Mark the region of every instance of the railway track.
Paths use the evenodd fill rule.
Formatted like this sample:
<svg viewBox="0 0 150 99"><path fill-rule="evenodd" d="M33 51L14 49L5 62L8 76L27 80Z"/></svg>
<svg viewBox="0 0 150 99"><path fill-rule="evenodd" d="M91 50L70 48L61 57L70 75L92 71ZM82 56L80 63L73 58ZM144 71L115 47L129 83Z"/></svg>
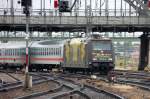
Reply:
<svg viewBox="0 0 150 99"><path fill-rule="evenodd" d="M5 82L5 81L2 83L0 83L0 92L3 92L11 90L16 89L23 87L23 85L24 81L19 79L18 77L17 79L18 75L17 77L13 76L17 74L13 72L8 72L10 73L6 72L3 71L2 73L4 73L4 74L9 76L16 81L10 82ZM51 79L47 79L43 77L39 77L39 76L33 73L30 73L31 76L33 76L32 82L33 80L33 85L45 82L49 81ZM20 74L19 72L18 76Z"/></svg>
<svg viewBox="0 0 150 99"><path fill-rule="evenodd" d="M55 76L51 74L45 73L41 73L37 74L34 75L39 75L44 78L47 79L57 82L59 85L58 87L54 89L50 89L50 90L38 93L36 93L26 96L15 98L18 99L68 99L72 98L75 99L80 97L80 99L124 99L124 98L118 95L114 94L111 93L103 90L98 89L98 88L86 85L83 85L79 83L77 83L71 80L69 80L64 77L66 75L61 76L59 75L55 75ZM77 76L80 78L80 75ZM68 76L67 74L66 77ZM84 77L86 77L85 75Z"/></svg>
<svg viewBox="0 0 150 99"><path fill-rule="evenodd" d="M103 87L103 84L96 84L102 81L106 82L107 86L106 84L107 87L111 86L111 87L116 89L117 90L119 89L114 87L117 86L115 87L120 86L120 88L123 88L124 90L124 88L126 86L128 87L126 88L125 89L128 89L130 90L131 89L137 90L143 93L147 93L139 96L142 96L141 99L144 99L143 96L148 97L150 97L148 94L149 94L150 88L150 81L148 80L144 80L144 79L143 77L141 81L141 79L139 81L138 77L139 74L141 78L141 74L142 75L143 75L142 73L138 74L137 72L138 75L135 75L135 73L132 75L136 76L133 80L132 76L131 79L129 76L126 80L126 76L118 76L121 78L117 78L115 82L112 82L114 83L108 81L107 76L103 76L97 75L96 79L95 79L92 81L90 81L91 77L86 75L81 75L81 78L78 73L77 76L72 74L69 74L70 76L71 77L67 76L72 79L76 79L77 78L80 82L80 78L82 81L82 77L84 77L84 79L89 79L88 81L94 86ZM124 96L125 93L122 91L123 92L119 91L122 92L119 94L124 94L121 96ZM128 97L128 95L125 95L125 97ZM109 88L107 89L112 90L114 89L110 89ZM65 76L63 77L68 77L66 76ZM118 90L122 90L122 89L120 89ZM148 99L150 98L145 98ZM131 99L133 99L132 97Z"/></svg>
<svg viewBox="0 0 150 99"><path fill-rule="evenodd" d="M124 83L136 86L150 91L150 73L144 72L133 72L129 71L131 72L125 71L114 71L116 75L117 79L116 78L117 81L115 82L120 83Z"/></svg>
<svg viewBox="0 0 150 99"><path fill-rule="evenodd" d="M13 79L15 80L11 82L3 81L1 81L0 88L0 92L5 91L16 88L21 86L22 82L23 81L21 81L17 78L15 77L11 74L7 72L1 72L4 74L8 76Z"/></svg>
<svg viewBox="0 0 150 99"><path fill-rule="evenodd" d="M48 90L44 91L37 92L30 94L23 95L18 97L15 97L15 99L69 99L71 98L76 99L80 98L81 99L124 99L124 97L120 97L123 95L115 93L96 86L96 84L90 84L78 82L81 80L91 79L92 78L88 75L77 74L75 75L67 73L68 74L57 73L59 74L46 73L42 73L34 72L29 74L33 76L33 84L39 84L39 83L51 81L57 83L58 85L57 87L52 89L50 87ZM143 89L150 90L149 88L150 84L149 82L141 82L139 81L135 78L134 79L129 77L126 80L126 74L124 77L119 75L117 80L114 84L118 83L123 84L128 84L134 86L136 86ZM10 87L17 86L19 87L17 87L11 88L14 89L15 89L23 87L23 83L17 78L10 74L11 77L17 82L17 81L21 83L19 84L17 83L16 85L12 83L12 86L10 83ZM95 81L100 80L107 82L108 82L106 76L101 76L97 75L97 77ZM5 87L4 86L2 91L0 87L0 89L2 92L11 90L6 84ZM136 75L134 74L133 74L134 76ZM67 79L70 78L72 79ZM143 79L141 80L143 81Z"/></svg>

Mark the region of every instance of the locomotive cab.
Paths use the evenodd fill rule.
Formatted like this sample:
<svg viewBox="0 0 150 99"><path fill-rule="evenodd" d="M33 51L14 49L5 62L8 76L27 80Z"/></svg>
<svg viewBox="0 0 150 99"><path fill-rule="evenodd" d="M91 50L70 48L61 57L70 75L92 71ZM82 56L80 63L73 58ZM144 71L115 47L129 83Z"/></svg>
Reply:
<svg viewBox="0 0 150 99"><path fill-rule="evenodd" d="M114 56L112 42L110 39L104 39L104 38L102 39L98 37L96 38L92 38L91 41L91 51L90 55L91 53L90 57L91 56L89 60L90 60L90 64L92 69L94 70L92 71L99 71L101 73L107 73L114 68Z"/></svg>

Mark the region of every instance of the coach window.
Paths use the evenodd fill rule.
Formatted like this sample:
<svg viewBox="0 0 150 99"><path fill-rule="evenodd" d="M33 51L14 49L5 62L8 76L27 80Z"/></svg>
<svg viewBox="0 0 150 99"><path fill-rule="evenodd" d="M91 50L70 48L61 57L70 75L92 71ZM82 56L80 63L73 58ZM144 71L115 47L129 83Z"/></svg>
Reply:
<svg viewBox="0 0 150 99"><path fill-rule="evenodd" d="M43 52L43 48L41 48L41 56Z"/></svg>
<svg viewBox="0 0 150 99"><path fill-rule="evenodd" d="M9 49L9 56L11 56L11 49Z"/></svg>
<svg viewBox="0 0 150 99"><path fill-rule="evenodd" d="M47 55L49 55L49 48L47 48Z"/></svg>
<svg viewBox="0 0 150 99"><path fill-rule="evenodd" d="M47 48L45 48L45 56L47 56Z"/></svg>
<svg viewBox="0 0 150 99"><path fill-rule="evenodd" d="M51 55L51 48L49 48L49 55Z"/></svg>
<svg viewBox="0 0 150 99"><path fill-rule="evenodd" d="M11 49L11 56L13 56L13 49Z"/></svg>
<svg viewBox="0 0 150 99"><path fill-rule="evenodd" d="M16 55L17 49L15 49L15 57L17 54Z"/></svg>
<svg viewBox="0 0 150 99"><path fill-rule="evenodd" d="M8 49L6 49L6 54L8 57Z"/></svg>
<svg viewBox="0 0 150 99"><path fill-rule="evenodd" d="M55 48L55 57L57 54L57 48Z"/></svg>
<svg viewBox="0 0 150 99"><path fill-rule="evenodd" d="M13 49L13 54L15 57L15 49Z"/></svg>
<svg viewBox="0 0 150 99"><path fill-rule="evenodd" d="M43 47L41 53L42 57L44 55L43 51L44 53L44 48Z"/></svg>
<svg viewBox="0 0 150 99"><path fill-rule="evenodd" d="M14 50L14 57L15 55L15 48Z"/></svg>
<svg viewBox="0 0 150 99"><path fill-rule="evenodd" d="M53 53L52 49L52 47L50 52L52 56L52 51Z"/></svg>
<svg viewBox="0 0 150 99"><path fill-rule="evenodd" d="M43 48L43 52L42 50L43 53L43 57L45 54L45 48Z"/></svg>
<svg viewBox="0 0 150 99"><path fill-rule="evenodd" d="M33 54L34 56L35 48L33 48L32 52L32 56Z"/></svg>
<svg viewBox="0 0 150 99"><path fill-rule="evenodd" d="M58 55L58 48L56 48L56 55Z"/></svg>
<svg viewBox="0 0 150 99"><path fill-rule="evenodd" d="M46 53L47 55L48 57L48 47Z"/></svg>
<svg viewBox="0 0 150 99"><path fill-rule="evenodd" d="M0 50L0 56L1 54L1 48Z"/></svg>
<svg viewBox="0 0 150 99"><path fill-rule="evenodd" d="M54 57L55 54L55 50L56 49L52 48L53 52L52 50L53 54Z"/></svg>
<svg viewBox="0 0 150 99"><path fill-rule="evenodd" d="M56 50L55 55L57 55L57 47Z"/></svg>
<svg viewBox="0 0 150 99"><path fill-rule="evenodd" d="M12 56L12 49L10 49L10 56Z"/></svg>
<svg viewBox="0 0 150 99"><path fill-rule="evenodd" d="M45 53L46 55L47 57L47 47Z"/></svg>
<svg viewBox="0 0 150 99"><path fill-rule="evenodd" d="M7 51L7 55L9 56L9 48Z"/></svg>
<svg viewBox="0 0 150 99"><path fill-rule="evenodd" d="M35 48L33 48L32 56L33 55L35 54Z"/></svg>
<svg viewBox="0 0 150 99"><path fill-rule="evenodd" d="M52 48L50 48L50 55L52 55Z"/></svg>
<svg viewBox="0 0 150 99"><path fill-rule="evenodd" d="M53 54L55 57L55 48L53 48Z"/></svg>
<svg viewBox="0 0 150 99"><path fill-rule="evenodd" d="M11 56L13 56L13 49L11 49Z"/></svg>
<svg viewBox="0 0 150 99"><path fill-rule="evenodd" d="M42 54L41 53L40 49L41 51L41 48L36 49L38 50L38 55Z"/></svg>
<svg viewBox="0 0 150 99"><path fill-rule="evenodd" d="M51 48L51 55L53 55L53 48Z"/></svg>
<svg viewBox="0 0 150 99"><path fill-rule="evenodd" d="M54 57L56 54L56 48L54 48Z"/></svg>
<svg viewBox="0 0 150 99"><path fill-rule="evenodd" d="M8 50L8 55L10 55L10 50Z"/></svg>
<svg viewBox="0 0 150 99"><path fill-rule="evenodd" d="M60 49L59 47L58 53L60 56Z"/></svg>
<svg viewBox="0 0 150 99"><path fill-rule="evenodd" d="M45 54L45 48L43 48L43 57Z"/></svg>
<svg viewBox="0 0 150 99"><path fill-rule="evenodd" d="M19 56L19 50L18 48L16 54L17 52L17 56Z"/></svg>
<svg viewBox="0 0 150 99"><path fill-rule="evenodd" d="M38 49L39 55L41 55L41 48Z"/></svg>
<svg viewBox="0 0 150 99"><path fill-rule="evenodd" d="M13 49L13 57L15 54L15 49Z"/></svg>
<svg viewBox="0 0 150 99"><path fill-rule="evenodd" d="M58 55L58 48L56 48L56 55Z"/></svg>
<svg viewBox="0 0 150 99"><path fill-rule="evenodd" d="M12 57L13 55L13 48L12 50Z"/></svg>
<svg viewBox="0 0 150 99"><path fill-rule="evenodd" d="M42 47L41 50L41 56L43 52L43 51Z"/></svg>
<svg viewBox="0 0 150 99"><path fill-rule="evenodd" d="M59 55L59 49L57 47L57 55Z"/></svg>
<svg viewBox="0 0 150 99"><path fill-rule="evenodd" d="M14 49L14 56L16 56L16 53L17 49Z"/></svg>
<svg viewBox="0 0 150 99"><path fill-rule="evenodd" d="M11 56L11 48L9 51L9 55Z"/></svg>
<svg viewBox="0 0 150 99"><path fill-rule="evenodd" d="M13 49L11 49L11 56L13 56Z"/></svg>
<svg viewBox="0 0 150 99"><path fill-rule="evenodd" d="M46 49L45 47L43 52L44 56L46 56L46 52L45 54L46 50Z"/></svg>
<svg viewBox="0 0 150 99"><path fill-rule="evenodd" d="M13 56L15 56L15 49L13 49Z"/></svg>
<svg viewBox="0 0 150 99"><path fill-rule="evenodd" d="M48 48L46 48L46 54L48 57Z"/></svg>
<svg viewBox="0 0 150 99"><path fill-rule="evenodd" d="M45 54L45 48L43 48L43 52L42 50L43 53L43 57Z"/></svg>

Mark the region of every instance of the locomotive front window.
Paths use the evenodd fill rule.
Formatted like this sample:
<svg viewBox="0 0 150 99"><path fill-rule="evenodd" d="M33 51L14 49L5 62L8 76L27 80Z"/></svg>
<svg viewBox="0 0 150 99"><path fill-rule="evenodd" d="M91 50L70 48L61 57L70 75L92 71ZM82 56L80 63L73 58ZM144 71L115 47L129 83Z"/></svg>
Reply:
<svg viewBox="0 0 150 99"><path fill-rule="evenodd" d="M92 46L93 46L93 50L111 50L111 43L110 42L102 41L93 41Z"/></svg>

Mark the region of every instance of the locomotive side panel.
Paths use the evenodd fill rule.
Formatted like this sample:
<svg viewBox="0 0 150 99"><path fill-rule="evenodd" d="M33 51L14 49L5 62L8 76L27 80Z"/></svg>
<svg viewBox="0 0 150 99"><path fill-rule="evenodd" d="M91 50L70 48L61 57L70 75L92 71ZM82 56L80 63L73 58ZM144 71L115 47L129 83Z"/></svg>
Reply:
<svg viewBox="0 0 150 99"><path fill-rule="evenodd" d="M86 48L87 50L87 44L86 46L85 42L80 41L80 39L72 39L72 40L65 43L64 48L64 60L63 67L70 68L88 68L87 64L86 66L87 62L87 58L86 57L87 53Z"/></svg>

